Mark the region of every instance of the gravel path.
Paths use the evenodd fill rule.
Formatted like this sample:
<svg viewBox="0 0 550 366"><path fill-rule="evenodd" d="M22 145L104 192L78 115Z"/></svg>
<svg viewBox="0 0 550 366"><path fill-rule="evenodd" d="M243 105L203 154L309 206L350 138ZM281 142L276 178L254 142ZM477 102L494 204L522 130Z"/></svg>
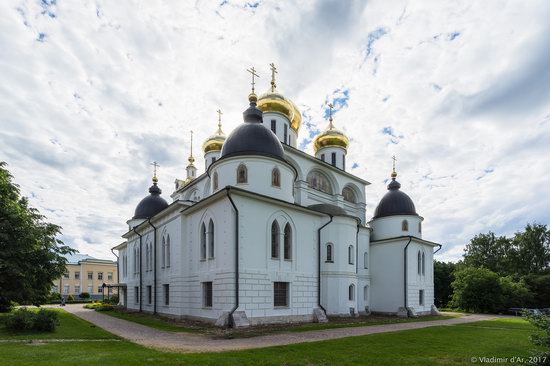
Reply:
<svg viewBox="0 0 550 366"><path fill-rule="evenodd" d="M212 339L205 336L186 333L167 332L128 321L116 318L91 310L82 308L82 304L66 305L65 310L102 328L116 335L143 346L159 349L182 352L215 352L256 348L335 339L346 337L424 328L437 326L461 324L497 318L496 316L488 315L465 315L459 318L421 322L400 323L392 324L319 330L267 335L250 338L230 339Z"/></svg>

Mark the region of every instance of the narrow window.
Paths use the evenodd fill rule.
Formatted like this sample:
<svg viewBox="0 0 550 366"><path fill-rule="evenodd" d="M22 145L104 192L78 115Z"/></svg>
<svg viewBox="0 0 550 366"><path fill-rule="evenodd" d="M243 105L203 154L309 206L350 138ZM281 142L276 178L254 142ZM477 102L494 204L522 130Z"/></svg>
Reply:
<svg viewBox="0 0 550 366"><path fill-rule="evenodd" d="M164 301L164 305L169 305L170 293L169 288L169 284L163 284Z"/></svg>
<svg viewBox="0 0 550 366"><path fill-rule="evenodd" d="M326 249L326 262L333 262L333 248L332 244L327 244Z"/></svg>
<svg viewBox="0 0 550 366"><path fill-rule="evenodd" d="M80 279L80 272L75 272L74 278L76 279Z"/></svg>
<svg viewBox="0 0 550 366"><path fill-rule="evenodd" d="M113 279L113 272L108 272L108 273L107 277L108 281L112 281Z"/></svg>
<svg viewBox="0 0 550 366"><path fill-rule="evenodd" d="M137 287L134 287L135 297L135 303L138 304L139 302L139 287L135 286Z"/></svg>
<svg viewBox="0 0 550 366"><path fill-rule="evenodd" d="M88 274L88 280L93 280L93 272L89 271ZM137 257L136 255L135 257ZM137 273L137 270L136 271Z"/></svg>
<svg viewBox="0 0 550 366"><path fill-rule="evenodd" d="M288 282L274 282L274 306L277 307L287 307L289 306L288 297Z"/></svg>
<svg viewBox="0 0 550 366"><path fill-rule="evenodd" d="M64 294L69 294L70 286L68 285L64 285ZM91 294L91 291L90 292Z"/></svg>
<svg viewBox="0 0 550 366"><path fill-rule="evenodd" d="M287 124L284 124L284 142L285 144L289 143L287 142L288 138L288 128Z"/></svg>
<svg viewBox="0 0 550 366"><path fill-rule="evenodd" d="M164 236L163 235L161 247L162 255L162 268L165 268L166 264L166 249L165 251L166 244L166 240Z"/></svg>
<svg viewBox="0 0 550 366"><path fill-rule="evenodd" d="M331 154L331 164L334 166L336 166L336 154L337 153L333 152Z"/></svg>
<svg viewBox="0 0 550 366"><path fill-rule="evenodd" d="M364 299L365 303L368 303L368 285L364 286Z"/></svg>
<svg viewBox="0 0 550 366"><path fill-rule="evenodd" d="M166 246L166 267L170 267L171 257L171 252L170 237L171 236L167 235Z"/></svg>
<svg viewBox="0 0 550 366"><path fill-rule="evenodd" d="M419 305L424 305L424 290L419 290Z"/></svg>
<svg viewBox="0 0 550 366"><path fill-rule="evenodd" d="M88 293L91 294L93 293L93 285L88 285L87 290Z"/></svg>
<svg viewBox="0 0 550 366"><path fill-rule="evenodd" d="M292 245L292 231L291 227L289 223L288 222L285 226L284 231L284 259L288 259L287 260L291 259Z"/></svg>
<svg viewBox="0 0 550 366"><path fill-rule="evenodd" d="M213 302L212 300L213 296L212 289L212 282L204 282L203 285L203 307L212 307Z"/></svg>
<svg viewBox="0 0 550 366"><path fill-rule="evenodd" d="M208 228L208 232L209 252L209 259L214 258L214 248L215 250L214 243L214 238L215 240L214 233L214 224L212 220L213 219L210 219Z"/></svg>
<svg viewBox="0 0 550 366"><path fill-rule="evenodd" d="M272 186L279 187L280 187L280 171L276 168L275 167L272 171Z"/></svg>
<svg viewBox="0 0 550 366"><path fill-rule="evenodd" d="M63 276L64 279L69 279L70 275L69 277L69 272L65 272Z"/></svg>
<svg viewBox="0 0 550 366"><path fill-rule="evenodd" d="M422 252L422 275L425 275L425 254L426 253Z"/></svg>
<svg viewBox="0 0 550 366"><path fill-rule="evenodd" d="M422 227L421 222L419 222L418 227L418 232L421 233L422 231Z"/></svg>
<svg viewBox="0 0 550 366"><path fill-rule="evenodd" d="M74 292L77 296L78 295L82 292L80 292L80 287L79 285L75 285L75 288Z"/></svg>
<svg viewBox="0 0 550 366"><path fill-rule="evenodd" d="M150 305L152 302L152 286L148 285L150 286L147 286L147 296L148 304Z"/></svg>
<svg viewBox="0 0 550 366"><path fill-rule="evenodd" d="M276 134L276 120L272 119L271 122L271 131Z"/></svg>
<svg viewBox="0 0 550 366"><path fill-rule="evenodd" d="M346 159L345 155L342 156L343 170L345 170L346 163Z"/></svg>
<svg viewBox="0 0 550 366"><path fill-rule="evenodd" d="M274 260L279 258L279 226L276 220L272 222L271 231L271 256Z"/></svg>
<svg viewBox="0 0 550 366"><path fill-rule="evenodd" d="M418 251L417 258L417 270L419 276L421 273L421 253L422 252Z"/></svg>
<svg viewBox="0 0 550 366"><path fill-rule="evenodd" d="M348 289L349 291L348 295L349 301L353 301L355 297L355 288L354 284L351 284Z"/></svg>
<svg viewBox="0 0 550 366"><path fill-rule="evenodd" d="M149 244L146 244L146 271L150 270L149 269Z"/></svg>
<svg viewBox="0 0 550 366"><path fill-rule="evenodd" d="M325 155L323 152L321 155L321 159L324 163L325 159Z"/></svg>
<svg viewBox="0 0 550 366"><path fill-rule="evenodd" d="M206 235L207 237L206 231L206 227L204 223L204 221L201 226L201 245L200 252L201 260L205 260L206 258Z"/></svg>
<svg viewBox="0 0 550 366"><path fill-rule="evenodd" d="M243 164L241 164L237 169L237 183L239 184L243 184L247 183L247 169L245 165Z"/></svg>
<svg viewBox="0 0 550 366"><path fill-rule="evenodd" d="M368 269L368 262L369 264L368 260L369 262L368 254L366 251L364 254L364 268L367 269Z"/></svg>
<svg viewBox="0 0 550 366"><path fill-rule="evenodd" d="M214 191L218 189L218 174L216 171L213 175L213 189Z"/></svg>
<svg viewBox="0 0 550 366"><path fill-rule="evenodd" d="M408 222L407 220L403 220L402 223L402 231L408 231Z"/></svg>
<svg viewBox="0 0 550 366"><path fill-rule="evenodd" d="M354 264L354 249L352 245L351 244L348 248L348 260L349 264Z"/></svg>
<svg viewBox="0 0 550 366"><path fill-rule="evenodd" d="M98 286L97 291L97 293L102 293L103 291L103 290L102 286Z"/></svg>
<svg viewBox="0 0 550 366"><path fill-rule="evenodd" d="M212 165L215 161L216 163L216 157L212 157L211 160Z"/></svg>

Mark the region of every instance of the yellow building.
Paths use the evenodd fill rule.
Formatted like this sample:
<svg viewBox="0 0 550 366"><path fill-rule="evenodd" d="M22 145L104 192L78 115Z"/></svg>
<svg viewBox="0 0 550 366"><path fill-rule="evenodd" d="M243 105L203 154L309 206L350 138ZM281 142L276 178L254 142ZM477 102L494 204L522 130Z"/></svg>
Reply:
<svg viewBox="0 0 550 366"><path fill-rule="evenodd" d="M103 285L111 285L116 283L118 278L117 273L117 263L111 260L97 259L84 254L74 254L67 256L68 263L65 274L53 284L52 291L60 293L64 297L71 295L76 298L83 292L89 293L92 299L99 299L103 297Z"/></svg>

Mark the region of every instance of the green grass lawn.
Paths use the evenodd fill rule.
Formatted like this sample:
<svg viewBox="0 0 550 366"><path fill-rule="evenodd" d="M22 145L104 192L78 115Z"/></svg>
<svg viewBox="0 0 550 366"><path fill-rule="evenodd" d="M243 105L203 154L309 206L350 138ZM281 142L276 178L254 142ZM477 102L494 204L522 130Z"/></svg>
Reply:
<svg viewBox="0 0 550 366"><path fill-rule="evenodd" d="M5 328L3 319L7 314L0 314L0 339L99 339L116 338L114 335L102 329L97 327L90 323L74 316L61 309L47 309L55 311L58 313L59 325L54 332L41 332L31 331L15 334L11 333ZM29 310L37 310L32 308Z"/></svg>
<svg viewBox="0 0 550 366"><path fill-rule="evenodd" d="M120 342L84 343L65 344L53 343L39 345L21 344L0 344L0 365L99 365L103 366L114 365L252 365L396 365L454 365L471 364L471 357L499 357L528 356L532 347L528 339L530 332L525 331L534 329L527 322L516 319L500 319L495 321L472 323L467 326L442 326L413 330L348 338L319 342L266 348L262 349L219 353L187 354L157 351L124 341Z"/></svg>

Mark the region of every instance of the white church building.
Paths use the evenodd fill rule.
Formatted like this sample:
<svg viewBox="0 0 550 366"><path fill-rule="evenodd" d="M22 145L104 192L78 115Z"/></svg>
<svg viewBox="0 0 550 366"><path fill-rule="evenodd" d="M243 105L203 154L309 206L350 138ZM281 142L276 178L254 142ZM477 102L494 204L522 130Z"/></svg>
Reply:
<svg viewBox="0 0 550 366"><path fill-rule="evenodd" d="M206 165L203 174L198 174L191 152L185 180L177 180L170 204L163 198L155 175L148 195L137 206L123 237L125 241L114 248L119 252L120 303L128 309L180 318L188 318L237 327L258 324L287 322L326 321L326 316L355 316L372 312L410 316L434 313L433 254L441 245L422 239L422 217L418 215L410 197L402 191L394 168L387 191L372 215L366 209L366 187L371 183L346 171L346 155L350 142L343 132L334 127L331 113L327 129L314 139L315 157L296 148L302 116L295 104L276 90L273 67L271 86L266 93L257 97L253 88L249 98L250 106L243 112L244 122L226 137L219 122L217 132L207 139L202 146Z"/></svg>

